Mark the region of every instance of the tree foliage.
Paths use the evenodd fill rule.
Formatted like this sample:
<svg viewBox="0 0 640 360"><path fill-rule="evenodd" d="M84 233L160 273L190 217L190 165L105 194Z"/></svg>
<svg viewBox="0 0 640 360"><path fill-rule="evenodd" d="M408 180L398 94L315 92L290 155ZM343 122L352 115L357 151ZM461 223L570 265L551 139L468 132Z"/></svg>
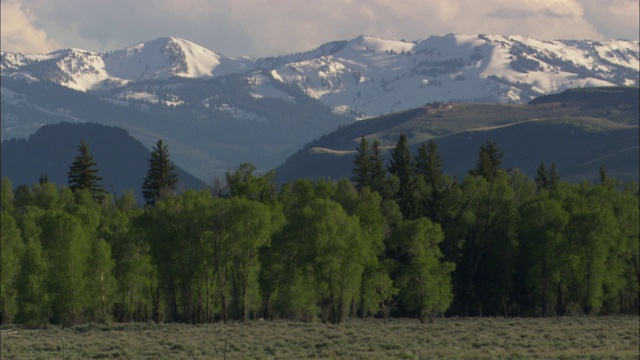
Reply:
<svg viewBox="0 0 640 360"><path fill-rule="evenodd" d="M160 138L152 150L151 155L148 161L149 167L142 188L143 195L147 205L154 205L157 200L163 196L170 193L175 190L179 180L173 164L170 160L168 151L168 147Z"/></svg>
<svg viewBox="0 0 640 360"><path fill-rule="evenodd" d="M68 171L68 182L70 190L79 190L86 189L90 191L94 199L100 200L104 198L105 192L101 183L102 179L98 174L97 165L89 151L89 145L82 139L78 149L80 154L76 156ZM40 184L44 184L48 182L43 178Z"/></svg>
<svg viewBox="0 0 640 360"><path fill-rule="evenodd" d="M138 206L132 190L117 198L96 198L90 188L68 188L45 182L14 187L4 178L0 194L2 263L0 283L2 323L15 322L40 328L51 322L68 326L88 321L169 321L197 323L268 318L339 323L352 316L412 316L425 323L437 316L552 316L574 314L637 314L640 310L640 237L638 185L605 178L599 184L560 182L553 163L548 171L542 164L535 179L529 179L515 168L508 172L499 168L501 155L495 144L482 144L478 166L459 182L441 173L442 159L434 142L423 143L413 159L402 136L391 154L388 178L383 168L377 140L367 152L361 142L361 155L369 154L370 185L354 184L347 179L336 181L296 180L277 189L272 171L258 176L255 166L245 163L226 175L226 192L213 194L211 189L154 197L152 206Z"/></svg>

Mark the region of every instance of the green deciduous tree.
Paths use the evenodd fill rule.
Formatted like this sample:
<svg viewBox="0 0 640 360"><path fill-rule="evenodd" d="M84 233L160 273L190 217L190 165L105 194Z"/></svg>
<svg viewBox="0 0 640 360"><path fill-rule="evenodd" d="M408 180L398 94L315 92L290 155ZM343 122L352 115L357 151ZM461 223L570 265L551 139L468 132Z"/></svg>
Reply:
<svg viewBox="0 0 640 360"><path fill-rule="evenodd" d="M234 197L243 197L248 199L265 203L273 203L276 197L277 191L274 181L275 177L275 173L273 170L261 176L255 176L256 167L252 164L248 163L243 163L235 171L226 173L226 179L229 190L229 196Z"/></svg>
<svg viewBox="0 0 640 360"><path fill-rule="evenodd" d="M87 302L87 294L86 289L87 255L90 251L91 245L87 234L79 219L65 212L58 210L53 210L44 214L41 221L42 227L42 243L46 253L49 272L47 276L47 290L50 296L54 321L66 325L72 325L84 320L83 315Z"/></svg>
<svg viewBox="0 0 640 360"><path fill-rule="evenodd" d="M102 322L106 322L112 319L113 305L115 303L116 281L113 272L115 265L111 251L111 246L103 239L99 238L92 240L90 251L87 258L87 269L86 273L87 287L87 316L91 321Z"/></svg>
<svg viewBox="0 0 640 360"><path fill-rule="evenodd" d="M30 238L26 241L24 253L20 258L20 270L18 275L17 288L18 291L17 300L18 311L16 317L16 322L32 327L44 327L49 321L50 310L49 295L47 288L48 265L39 240L34 238Z"/></svg>
<svg viewBox="0 0 640 360"><path fill-rule="evenodd" d="M559 295L558 288L562 286L563 268L565 267L566 259L570 256L567 252L567 240L565 236L565 229L569 221L569 214L562 208L562 204L556 200L544 196L522 206L520 213L521 222L519 226L520 250L522 257L524 275L526 286L530 295L530 306L534 314L545 316L552 316L558 314L557 304Z"/></svg>
<svg viewBox="0 0 640 360"><path fill-rule="evenodd" d="M10 322L16 313L16 308L15 304L16 296L16 282L19 269L19 261L23 251L23 242L20 231L13 216L5 204L0 213L1 222L0 228L0 314L2 323Z"/></svg>
<svg viewBox="0 0 640 360"><path fill-rule="evenodd" d="M451 278L451 273L454 269L455 265L451 263L442 261L443 257L438 245L443 241L444 235L439 225L425 218L420 219L401 223L395 231L392 238L393 243L397 245L407 261L401 266L397 281L402 301L408 309L417 312L419 319L423 323L437 314L441 314L449 308L453 298Z"/></svg>

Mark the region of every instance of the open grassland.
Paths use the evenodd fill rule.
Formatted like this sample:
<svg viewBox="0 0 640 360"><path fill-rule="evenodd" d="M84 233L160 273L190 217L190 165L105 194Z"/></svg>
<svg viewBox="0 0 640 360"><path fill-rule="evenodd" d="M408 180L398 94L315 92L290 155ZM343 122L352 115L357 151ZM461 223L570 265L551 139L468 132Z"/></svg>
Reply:
<svg viewBox="0 0 640 360"><path fill-rule="evenodd" d="M63 329L52 326L45 330L29 330L16 328L12 331L5 327L1 336L1 359L8 359L262 359L344 358L349 359L638 359L640 355L640 318L636 316L624 317L575 317L523 319L481 318L455 318L437 319L432 324L421 324L415 319L390 319L386 324L381 320L351 320L339 325L285 321L258 321L243 323L200 325L166 324L115 324L109 325L89 324Z"/></svg>

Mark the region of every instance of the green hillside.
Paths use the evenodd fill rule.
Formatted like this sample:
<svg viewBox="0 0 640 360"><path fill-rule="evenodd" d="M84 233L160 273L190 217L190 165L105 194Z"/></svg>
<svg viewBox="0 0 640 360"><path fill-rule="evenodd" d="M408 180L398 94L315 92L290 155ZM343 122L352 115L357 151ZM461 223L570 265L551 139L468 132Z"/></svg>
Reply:
<svg viewBox="0 0 640 360"><path fill-rule="evenodd" d="M526 105L468 104L432 104L421 108L362 121L346 126L307 145L303 150L292 156L276 170L279 182L288 182L300 177L308 177L313 179L350 177L351 159L362 136L379 140L385 149L392 149L401 133L405 133L413 149L429 139L436 139L445 160L445 171L453 175L464 176L475 161L479 144L488 140L495 141L505 153L505 167L517 167L532 176L542 160L546 163L556 162L561 176L575 181L597 179L599 166L605 163L610 173L625 179L638 179L638 88L595 88L597 89L569 90L559 94L541 97Z"/></svg>

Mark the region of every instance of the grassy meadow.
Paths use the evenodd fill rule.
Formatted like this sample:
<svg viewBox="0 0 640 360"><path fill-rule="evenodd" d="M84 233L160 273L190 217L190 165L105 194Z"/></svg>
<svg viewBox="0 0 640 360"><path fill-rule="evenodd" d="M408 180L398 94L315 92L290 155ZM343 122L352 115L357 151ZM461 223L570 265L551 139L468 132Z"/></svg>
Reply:
<svg viewBox="0 0 640 360"><path fill-rule="evenodd" d="M339 325L285 321L255 321L244 323L197 325L173 324L87 324L64 329L52 326L44 330L32 330L4 327L2 331L0 356L3 360L14 359L291 359L315 358L380 359L640 359L640 318L636 316L624 317L573 317L551 318L450 318L436 319L432 324L420 324L416 319L390 319L385 323L380 319L351 320Z"/></svg>

